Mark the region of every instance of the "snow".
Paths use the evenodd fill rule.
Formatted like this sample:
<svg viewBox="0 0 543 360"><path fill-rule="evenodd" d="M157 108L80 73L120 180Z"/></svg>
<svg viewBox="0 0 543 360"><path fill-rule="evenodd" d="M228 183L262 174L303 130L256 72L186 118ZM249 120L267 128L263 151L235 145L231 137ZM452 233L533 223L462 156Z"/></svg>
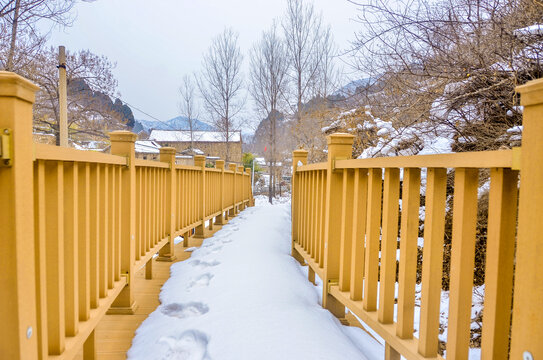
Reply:
<svg viewBox="0 0 543 360"><path fill-rule="evenodd" d="M543 25L541 24L535 24L524 28L518 29L514 31L514 34L518 36L527 35L543 35Z"/></svg>
<svg viewBox="0 0 543 360"><path fill-rule="evenodd" d="M290 256L291 242L290 204L288 200L278 201L276 205L268 205L265 198L259 198L255 207L247 209L211 237L205 240L200 248L194 250L190 259L171 265L171 278L164 284L160 295L161 305L145 320L137 331L127 359L192 359L196 360L231 359L241 360L246 359L383 359L383 347L361 329L345 327L330 313L319 305L320 297L319 288L309 283L302 267Z"/></svg>
<svg viewBox="0 0 543 360"><path fill-rule="evenodd" d="M153 141L149 140L137 140L135 143L135 152L138 153L142 153L159 154L161 146L157 143Z"/></svg>
<svg viewBox="0 0 543 360"><path fill-rule="evenodd" d="M182 130L178 131L168 130L152 130L149 139L164 142L191 142L191 132ZM193 140L196 142L224 142L226 137L223 132L205 131L193 131ZM237 131L229 133L229 142L241 142L241 133Z"/></svg>

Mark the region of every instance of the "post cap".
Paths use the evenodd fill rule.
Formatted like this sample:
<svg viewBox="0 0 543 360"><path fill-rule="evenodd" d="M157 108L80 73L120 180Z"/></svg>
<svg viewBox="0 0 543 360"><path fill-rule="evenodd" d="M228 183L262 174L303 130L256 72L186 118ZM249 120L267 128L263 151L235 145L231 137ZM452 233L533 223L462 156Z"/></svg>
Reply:
<svg viewBox="0 0 543 360"><path fill-rule="evenodd" d="M159 149L160 153L160 154L175 155L176 153L176 149L172 147L162 147Z"/></svg>
<svg viewBox="0 0 543 360"><path fill-rule="evenodd" d="M237 166L235 163L229 163L228 166L229 170L235 171Z"/></svg>
<svg viewBox="0 0 543 360"><path fill-rule="evenodd" d="M308 154L308 151L304 149L298 149L293 151L293 157L296 158L307 158Z"/></svg>
<svg viewBox="0 0 543 360"><path fill-rule="evenodd" d="M239 172L243 172L244 170L244 166L242 165L238 165L237 168Z"/></svg>
<svg viewBox="0 0 543 360"><path fill-rule="evenodd" d="M35 92L39 90L40 88L29 80L23 77L12 72L0 71L0 97L14 97L34 104L35 98Z"/></svg>
<svg viewBox="0 0 543 360"><path fill-rule="evenodd" d="M248 174L252 173L251 172L251 169L249 168L245 168L245 172Z"/></svg>
<svg viewBox="0 0 543 360"><path fill-rule="evenodd" d="M521 95L520 101L522 106L527 106L541 104L543 103L543 79L537 79L527 82L526 84L516 87L515 91Z"/></svg>
<svg viewBox="0 0 543 360"><path fill-rule="evenodd" d="M119 131L114 131L109 133L110 141L113 142L135 142L137 139L137 135L129 131L121 130L117 130Z"/></svg>
<svg viewBox="0 0 543 360"><path fill-rule="evenodd" d="M347 145L352 146L354 141L354 135L353 135L346 133L335 133L333 134L332 134L327 137L327 141L328 145Z"/></svg>
<svg viewBox="0 0 543 360"><path fill-rule="evenodd" d="M224 169L225 163L225 161L223 160L216 160L215 163L215 167L218 169Z"/></svg>

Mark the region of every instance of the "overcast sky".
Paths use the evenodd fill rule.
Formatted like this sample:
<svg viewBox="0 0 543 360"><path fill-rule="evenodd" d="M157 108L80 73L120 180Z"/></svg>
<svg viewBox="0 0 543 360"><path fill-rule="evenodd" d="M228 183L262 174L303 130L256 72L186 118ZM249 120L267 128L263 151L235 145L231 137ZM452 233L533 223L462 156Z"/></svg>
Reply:
<svg viewBox="0 0 543 360"><path fill-rule="evenodd" d="M239 44L244 55L244 74L248 73L248 52L252 45L271 24L273 19L282 16L287 0L98 0L90 3L81 3L76 7L77 17L72 27L52 32L50 42L53 46L64 45L70 50L88 49L97 54L104 55L117 64L114 72L119 84L118 89L124 101L161 120L167 120L179 115L178 104L178 90L183 74L199 71L201 67L201 56L207 49L212 39L226 27L230 27L239 32ZM347 49L360 25L353 21L357 13L356 6L346 0L314 0L315 8L323 13L325 22L330 24L339 49ZM136 119L152 119L133 108ZM246 104L250 111L251 101Z"/></svg>

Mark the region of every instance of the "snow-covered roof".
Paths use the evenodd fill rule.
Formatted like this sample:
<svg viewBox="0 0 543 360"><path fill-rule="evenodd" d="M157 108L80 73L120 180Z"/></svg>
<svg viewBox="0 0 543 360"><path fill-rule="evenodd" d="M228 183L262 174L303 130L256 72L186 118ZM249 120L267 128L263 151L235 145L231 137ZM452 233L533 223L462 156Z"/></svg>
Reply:
<svg viewBox="0 0 543 360"><path fill-rule="evenodd" d="M536 24L523 28L514 30L514 35L520 36L525 35L543 35L543 24Z"/></svg>
<svg viewBox="0 0 543 360"><path fill-rule="evenodd" d="M159 154L161 146L157 143L151 140L139 140L135 142L135 152L138 153L142 153Z"/></svg>
<svg viewBox="0 0 543 360"><path fill-rule="evenodd" d="M149 139L152 140L164 142L191 142L191 131L175 130L152 130ZM193 142L226 142L226 137L223 132L209 131L193 131ZM229 142L241 142L241 135L240 131L236 131L229 134Z"/></svg>

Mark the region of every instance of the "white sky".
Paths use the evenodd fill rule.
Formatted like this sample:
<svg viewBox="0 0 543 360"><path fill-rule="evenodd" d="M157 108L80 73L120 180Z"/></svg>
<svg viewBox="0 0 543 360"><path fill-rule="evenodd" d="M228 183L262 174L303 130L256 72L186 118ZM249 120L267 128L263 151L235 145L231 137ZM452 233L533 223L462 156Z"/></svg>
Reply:
<svg viewBox="0 0 543 360"><path fill-rule="evenodd" d="M161 120L167 120L179 115L178 106L178 90L183 74L200 70L201 56L207 49L212 39L226 27L230 27L239 32L239 43L244 57L244 74L248 73L248 52L252 45L271 24L273 19L282 15L286 6L286 0L100 0L90 3L80 3L76 8L77 18L72 27L52 32L50 42L53 46L64 45L70 50L88 49L97 54L104 55L117 64L114 73L119 83L118 89L123 100ZM333 34L340 49L347 49L360 25L353 21L357 13L356 6L346 0L314 0L315 8L323 13L325 22L331 25ZM133 108L136 119L151 119ZM247 106L250 111L251 103L248 99ZM206 119L201 110L200 117Z"/></svg>

